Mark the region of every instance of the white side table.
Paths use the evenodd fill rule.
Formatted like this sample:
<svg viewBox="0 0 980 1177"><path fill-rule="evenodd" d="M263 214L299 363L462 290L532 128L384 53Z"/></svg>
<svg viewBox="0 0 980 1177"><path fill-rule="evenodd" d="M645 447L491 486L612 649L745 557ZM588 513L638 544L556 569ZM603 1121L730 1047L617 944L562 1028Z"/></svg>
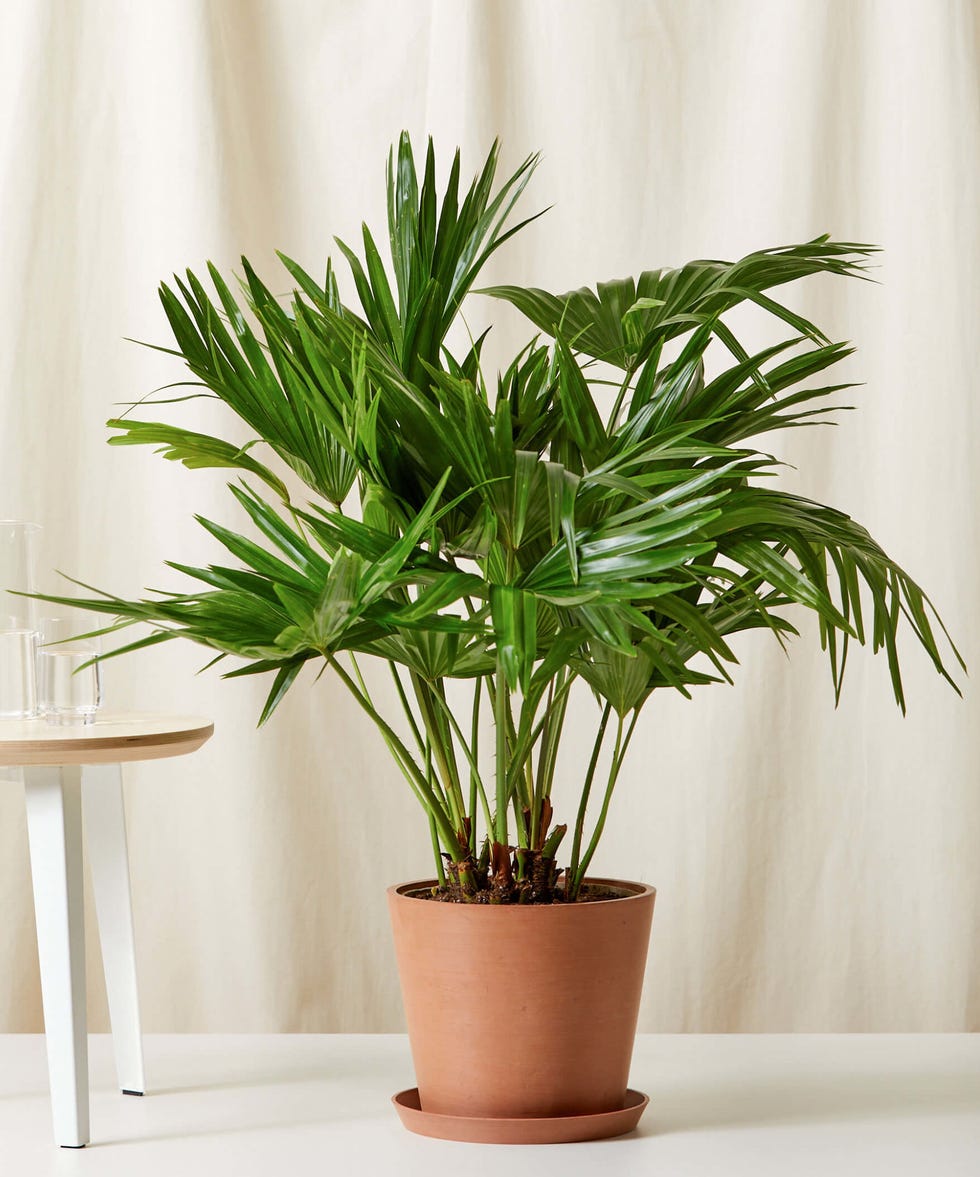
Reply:
<svg viewBox="0 0 980 1177"><path fill-rule="evenodd" d="M97 912L119 1085L125 1094L143 1095L144 1081L121 763L182 755L197 750L213 734L213 724L207 719L133 713L107 714L88 725L52 726L42 719L0 721L0 766L21 768L24 780L53 1120L56 1140L62 1147L79 1148L89 1142L89 1109L82 854L82 812Z"/></svg>

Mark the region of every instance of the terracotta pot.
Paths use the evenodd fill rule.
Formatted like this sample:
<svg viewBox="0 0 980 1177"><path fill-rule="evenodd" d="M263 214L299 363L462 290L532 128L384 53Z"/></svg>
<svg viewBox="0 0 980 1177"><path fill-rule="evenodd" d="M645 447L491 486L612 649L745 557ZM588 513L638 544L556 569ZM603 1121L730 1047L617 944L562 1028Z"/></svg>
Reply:
<svg viewBox="0 0 980 1177"><path fill-rule="evenodd" d="M621 889L625 897L564 905L500 906L443 903L412 896L433 887L431 880L388 889L389 906L421 1108L426 1113L495 1118L574 1116L610 1112L624 1107L655 896L655 888L635 883L596 879L589 882Z"/></svg>

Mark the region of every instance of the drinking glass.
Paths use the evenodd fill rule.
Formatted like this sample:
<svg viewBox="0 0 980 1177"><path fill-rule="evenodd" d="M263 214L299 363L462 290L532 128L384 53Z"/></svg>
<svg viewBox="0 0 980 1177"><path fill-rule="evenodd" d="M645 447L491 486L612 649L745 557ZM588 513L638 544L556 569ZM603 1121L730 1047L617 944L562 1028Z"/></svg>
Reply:
<svg viewBox="0 0 980 1177"><path fill-rule="evenodd" d="M79 636L86 626L75 619L44 617L40 623L40 642L37 653L39 707L49 724L92 723L102 700L101 666L98 660L101 647L100 638Z"/></svg>
<svg viewBox="0 0 980 1177"><path fill-rule="evenodd" d="M36 632L25 629L13 630L0 630L0 719L17 718L31 718L37 714L37 692L35 666Z"/></svg>
<svg viewBox="0 0 980 1177"><path fill-rule="evenodd" d="M29 718L37 714L37 695L35 662L36 638L35 602L30 598L13 594L34 592L34 542L40 528L35 524L0 519L0 718Z"/></svg>

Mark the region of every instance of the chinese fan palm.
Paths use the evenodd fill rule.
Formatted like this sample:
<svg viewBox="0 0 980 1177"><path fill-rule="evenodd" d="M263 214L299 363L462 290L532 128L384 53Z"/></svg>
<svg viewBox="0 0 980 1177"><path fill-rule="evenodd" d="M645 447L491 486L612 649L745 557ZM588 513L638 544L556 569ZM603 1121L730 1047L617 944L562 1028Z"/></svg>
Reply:
<svg viewBox="0 0 980 1177"><path fill-rule="evenodd" d="M442 895L467 901L544 902L579 896L640 711L655 690L731 680L733 634L765 628L781 643L794 634L793 605L815 612L838 696L852 640L885 652L897 702L906 707L896 641L906 628L951 683L943 657L960 662L925 594L857 522L836 509L777 489L777 461L756 446L769 431L822 421L842 384L825 375L851 351L778 300L778 287L813 274L860 275L871 247L827 239L752 254L737 262L701 261L561 294L508 285L479 291L514 304L541 332L492 382L481 364L482 336L457 356L446 347L447 333L488 256L531 219L512 223L512 212L536 165L533 157L495 189L496 145L471 186L461 190L458 152L440 200L431 143L421 178L405 135L388 168L388 261L365 225L360 252L337 242L352 272L359 307L342 303L330 262L322 282L282 256L296 289L285 300L273 295L245 258L238 290L209 265L210 288L191 272L160 288L175 347L196 382L245 422L254 439L244 446L168 424L114 419L112 444L149 444L189 467L227 467L243 477L229 486L243 513L242 533L199 519L228 555L205 568L171 564L193 582L186 591L127 601L105 594L72 603L117 615L115 629L146 622L153 632L116 653L181 636L242 661L227 676L270 674L272 686L261 719L267 719L307 663L329 664L374 722L430 823ZM570 692L581 680L598 699L597 733L576 813L559 822L550 799ZM751 355L725 323L726 313L747 301L781 322L785 339ZM404 714L380 714L357 659L368 655L387 661ZM472 701L461 714L445 688L451 679L468 680ZM479 745L485 712L492 716L493 748Z"/></svg>

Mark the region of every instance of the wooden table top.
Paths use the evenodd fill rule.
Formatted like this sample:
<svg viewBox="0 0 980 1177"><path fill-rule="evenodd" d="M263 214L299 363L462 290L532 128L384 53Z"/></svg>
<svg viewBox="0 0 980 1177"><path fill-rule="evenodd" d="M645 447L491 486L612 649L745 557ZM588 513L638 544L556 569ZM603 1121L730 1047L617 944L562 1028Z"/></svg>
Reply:
<svg viewBox="0 0 980 1177"><path fill-rule="evenodd" d="M91 724L54 725L47 722L43 717L25 720L0 720L0 765L7 767L31 765L58 765L116 763L179 756L195 751L209 739L214 729L212 721L202 717L132 712L99 712Z"/></svg>

